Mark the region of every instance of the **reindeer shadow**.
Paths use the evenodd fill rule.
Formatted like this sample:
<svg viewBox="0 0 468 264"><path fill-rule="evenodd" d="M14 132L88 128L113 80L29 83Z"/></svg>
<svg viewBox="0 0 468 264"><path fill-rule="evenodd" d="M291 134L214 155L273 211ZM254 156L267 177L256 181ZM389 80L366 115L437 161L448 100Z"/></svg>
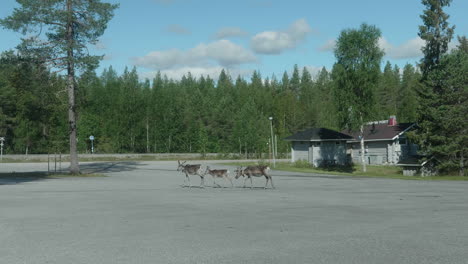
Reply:
<svg viewBox="0 0 468 264"><path fill-rule="evenodd" d="M178 185L182 188L193 189L199 189L212 188L208 186L201 187L203 186L199 186L193 185L195 186L182 185Z"/></svg>

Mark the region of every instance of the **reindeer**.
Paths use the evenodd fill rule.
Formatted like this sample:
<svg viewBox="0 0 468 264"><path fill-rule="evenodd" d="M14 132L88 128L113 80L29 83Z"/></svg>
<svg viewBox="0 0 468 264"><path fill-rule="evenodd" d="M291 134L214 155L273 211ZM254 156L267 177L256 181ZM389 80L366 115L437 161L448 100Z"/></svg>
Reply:
<svg viewBox="0 0 468 264"><path fill-rule="evenodd" d="M233 187L233 183L231 178L229 176L229 171L225 169L214 170L210 170L210 168L208 165L206 169L205 176L207 173L210 174L213 178L213 187L216 185L218 185L218 187L222 187L220 185L215 183L216 178L222 178L225 180L223 181L229 180L231 184L231 188Z"/></svg>
<svg viewBox="0 0 468 264"><path fill-rule="evenodd" d="M184 186L187 179L188 180L189 186L190 189L191 187L190 179L189 175L196 175L200 176L201 180L201 184L200 187L204 188L204 175L201 174L201 164L184 164L187 162L185 161L181 163L178 159L178 167L177 171L181 171L185 173L186 177L184 180Z"/></svg>
<svg viewBox="0 0 468 264"><path fill-rule="evenodd" d="M266 178L266 184L264 188L266 189L268 184L269 179L271 183L271 187L274 189L275 188L273 182L272 177L268 173L270 169L268 166L261 165L257 165L255 166L249 166L244 169L241 168L243 167L238 167L236 171L235 170L236 174L235 178L237 179L241 176L246 177L245 179L244 177L244 189L246 186L246 180L250 178L251 185L251 189L253 188L252 177L253 176L258 177L265 176Z"/></svg>

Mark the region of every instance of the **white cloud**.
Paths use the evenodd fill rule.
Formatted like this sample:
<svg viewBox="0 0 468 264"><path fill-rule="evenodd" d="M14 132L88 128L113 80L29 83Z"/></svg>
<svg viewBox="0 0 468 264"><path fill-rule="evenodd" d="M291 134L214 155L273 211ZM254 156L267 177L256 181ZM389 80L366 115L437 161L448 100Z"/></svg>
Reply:
<svg viewBox="0 0 468 264"><path fill-rule="evenodd" d="M331 39L329 40L324 44L320 47L319 46L319 51L327 52L328 51L333 51L336 45L336 41L335 39Z"/></svg>
<svg viewBox="0 0 468 264"><path fill-rule="evenodd" d="M457 38L453 38L455 39L452 39L452 41L448 43L448 50L451 51L457 48L458 45L460 45L460 43Z"/></svg>
<svg viewBox="0 0 468 264"><path fill-rule="evenodd" d="M304 41L307 35L311 33L311 29L305 19L299 19L292 24L287 30L281 31L267 31L256 34L251 40L251 46L254 51L261 54L279 54L283 52L288 49L292 49Z"/></svg>
<svg viewBox="0 0 468 264"><path fill-rule="evenodd" d="M103 60L107 61L111 60L115 58L116 57L111 54L104 54Z"/></svg>
<svg viewBox="0 0 468 264"><path fill-rule="evenodd" d="M218 79L219 75L223 69L232 76L234 81L239 75L244 78L250 76L253 72L253 70L232 68L230 69L219 66L205 67L199 66L201 67L183 67L172 69L162 70L161 73L164 77L165 74L169 79L179 80L185 75L186 77L189 72L193 77L197 78L210 76L210 78L216 81ZM151 71L149 72L143 72L139 74L140 78L144 79L146 78L151 79L155 77L158 71Z"/></svg>
<svg viewBox="0 0 468 264"><path fill-rule="evenodd" d="M99 40L93 45L96 50L103 50L107 49L107 45L101 40Z"/></svg>
<svg viewBox="0 0 468 264"><path fill-rule="evenodd" d="M237 27L224 27L226 28L222 28L216 32L214 38L217 39L223 39L233 37L242 37L247 35L247 32L246 32L241 29Z"/></svg>
<svg viewBox="0 0 468 264"><path fill-rule="evenodd" d="M216 63L226 67L247 63L255 62L257 59L253 53L227 40L220 40L207 44L202 43L192 49L186 50L173 49L169 50L152 52L142 57L137 57L133 59L134 65L154 69L167 69L191 66L198 66Z"/></svg>
<svg viewBox="0 0 468 264"><path fill-rule="evenodd" d="M191 34L191 31L187 29L180 25L174 24L170 25L165 29L169 32L181 35L186 35Z"/></svg>
<svg viewBox="0 0 468 264"><path fill-rule="evenodd" d="M381 37L379 40L379 44L381 48L385 51L386 56L393 59L400 59L415 58L419 57L423 55L421 49L425 44L424 40L418 37L409 40L400 45L396 46L388 42L385 38Z"/></svg>
<svg viewBox="0 0 468 264"><path fill-rule="evenodd" d="M318 75L318 73L322 70L323 66L316 66L308 65L304 67L308 70L307 71L311 74L312 79L315 79ZM302 74L302 68L301 70L301 76Z"/></svg>
<svg viewBox="0 0 468 264"><path fill-rule="evenodd" d="M426 44L421 38L417 37L409 40L400 45L396 46L387 41L383 36L378 41L380 48L384 50L386 56L392 59L399 59L416 58L422 56L421 48ZM336 39L329 40L320 47L319 46L319 51L327 52L335 50L336 43Z"/></svg>

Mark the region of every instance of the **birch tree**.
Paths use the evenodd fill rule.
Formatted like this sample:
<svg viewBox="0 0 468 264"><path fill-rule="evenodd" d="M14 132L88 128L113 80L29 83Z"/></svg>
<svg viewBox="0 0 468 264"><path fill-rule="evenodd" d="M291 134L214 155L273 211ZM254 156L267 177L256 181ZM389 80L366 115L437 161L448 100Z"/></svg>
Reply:
<svg viewBox="0 0 468 264"><path fill-rule="evenodd" d="M332 76L334 83L334 91L338 114L338 121L341 129L347 129L351 131L360 130L361 154L361 160L363 171L366 172L366 164L364 158L364 124L373 118L375 107L375 100L374 95L380 73L380 65L384 53L378 45L378 40L381 36L381 32L377 27L366 24L362 24L359 29L347 29L342 31L337 41L336 46L334 51L337 61L334 66Z"/></svg>

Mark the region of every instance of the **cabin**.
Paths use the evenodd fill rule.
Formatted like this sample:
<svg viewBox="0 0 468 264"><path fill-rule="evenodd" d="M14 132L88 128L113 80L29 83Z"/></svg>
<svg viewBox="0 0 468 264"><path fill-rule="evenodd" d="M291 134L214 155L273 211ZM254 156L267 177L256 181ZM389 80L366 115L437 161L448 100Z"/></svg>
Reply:
<svg viewBox="0 0 468 264"><path fill-rule="evenodd" d="M345 165L350 163L361 164L361 158L360 133L346 130L339 132L334 130L323 128L311 128L300 132L283 139L291 142L291 161L295 162L299 160L303 160L307 161L315 166L319 166L332 164L341 165ZM409 141L406 135L415 125L414 123L405 123L397 124L395 116L391 116L389 120L369 122L364 127L364 159L366 163L372 165L397 165L400 161L417 155L418 146Z"/></svg>
<svg viewBox="0 0 468 264"><path fill-rule="evenodd" d="M394 165L398 164L400 160L406 159L417 155L418 147L417 145L409 141L406 135L415 125L414 123L405 123L397 124L395 116L391 116L388 120L369 122L364 127L364 159L366 164L375 165ZM357 164L361 164L361 157L360 132L341 131L343 133L348 134L353 138L347 142L348 152L353 163Z"/></svg>
<svg viewBox="0 0 468 264"><path fill-rule="evenodd" d="M329 129L323 128L311 128L299 132L284 139L291 142L291 161L294 162L302 160L307 161L317 167L325 165L345 165L348 161L346 151L347 146L346 143L348 140L352 140L352 137L343 133Z"/></svg>

